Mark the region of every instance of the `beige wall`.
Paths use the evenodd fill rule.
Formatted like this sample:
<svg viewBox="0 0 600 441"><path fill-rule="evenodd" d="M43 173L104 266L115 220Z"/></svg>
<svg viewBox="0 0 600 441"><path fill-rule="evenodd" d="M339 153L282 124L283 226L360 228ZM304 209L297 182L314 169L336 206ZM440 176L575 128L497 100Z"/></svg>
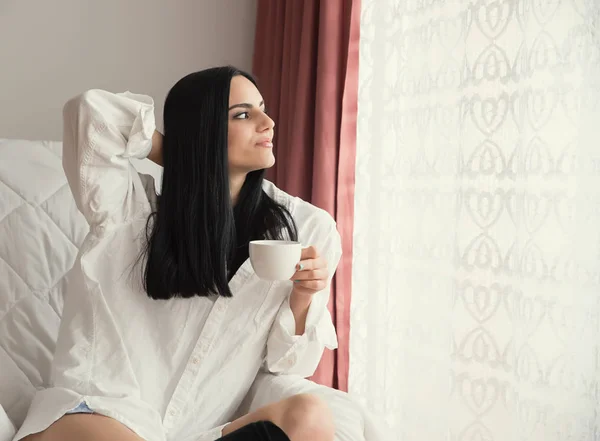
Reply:
<svg viewBox="0 0 600 441"><path fill-rule="evenodd" d="M256 0L0 0L0 138L62 140L61 105L70 97L86 89L101 88L113 91L129 91L151 95L157 103L157 124L162 128L162 105L167 92L174 82L189 72L220 64L232 64L250 70L254 35Z"/></svg>

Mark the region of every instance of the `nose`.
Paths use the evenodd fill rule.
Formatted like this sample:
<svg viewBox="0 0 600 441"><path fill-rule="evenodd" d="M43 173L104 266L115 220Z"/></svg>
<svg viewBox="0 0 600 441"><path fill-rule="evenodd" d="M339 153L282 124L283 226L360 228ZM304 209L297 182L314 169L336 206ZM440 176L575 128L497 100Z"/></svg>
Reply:
<svg viewBox="0 0 600 441"><path fill-rule="evenodd" d="M271 131L273 130L275 126L275 122L271 119L269 115L263 112L263 119L261 122L261 126L260 131Z"/></svg>

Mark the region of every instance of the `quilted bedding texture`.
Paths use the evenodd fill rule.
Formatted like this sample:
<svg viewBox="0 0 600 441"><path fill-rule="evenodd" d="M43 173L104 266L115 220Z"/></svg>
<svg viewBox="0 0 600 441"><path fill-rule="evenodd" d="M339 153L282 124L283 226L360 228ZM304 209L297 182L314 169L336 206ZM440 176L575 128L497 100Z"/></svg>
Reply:
<svg viewBox="0 0 600 441"><path fill-rule="evenodd" d="M0 140L0 378L0 403L13 423L18 426L23 421L35 389L41 387L47 382L59 324L59 314L62 309L62 294L68 270L72 267L77 251L77 245L81 243L87 231L86 222L77 210L61 166L61 143ZM23 345L24 335L28 345Z"/></svg>

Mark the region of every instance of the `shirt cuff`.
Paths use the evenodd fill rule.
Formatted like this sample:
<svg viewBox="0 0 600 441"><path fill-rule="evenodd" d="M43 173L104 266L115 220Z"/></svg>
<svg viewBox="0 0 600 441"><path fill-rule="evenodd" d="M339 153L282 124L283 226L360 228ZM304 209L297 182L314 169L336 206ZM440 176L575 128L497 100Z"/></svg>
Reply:
<svg viewBox="0 0 600 441"><path fill-rule="evenodd" d="M301 335L295 335L295 321L288 297L283 303L269 338L267 356L267 369L274 373L284 373L295 374L307 377L313 374L321 358L324 347L331 349L337 348L337 336L328 310L313 300L308 311L305 327L305 332Z"/></svg>
<svg viewBox="0 0 600 441"><path fill-rule="evenodd" d="M296 335L296 323L290 303L290 296L288 296L283 305L280 317L280 322L283 340L291 344L295 344L301 340L318 341L329 349L333 349L337 348L337 336L328 310L322 311L317 310L322 307L315 302L311 302L307 315L304 334L300 335Z"/></svg>
<svg viewBox="0 0 600 441"><path fill-rule="evenodd" d="M125 92L118 95L136 102L135 105L138 107L136 116L132 124L130 133L128 137L127 145L123 156L131 158L144 159L150 154L152 147L152 138L156 127L154 111L154 102L152 98L146 95L134 94L130 92Z"/></svg>

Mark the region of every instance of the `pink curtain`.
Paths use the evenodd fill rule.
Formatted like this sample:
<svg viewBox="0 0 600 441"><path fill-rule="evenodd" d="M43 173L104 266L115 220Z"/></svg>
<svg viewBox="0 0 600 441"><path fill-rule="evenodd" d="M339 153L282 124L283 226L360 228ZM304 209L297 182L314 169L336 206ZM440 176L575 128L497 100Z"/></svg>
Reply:
<svg viewBox="0 0 600 441"><path fill-rule="evenodd" d="M257 78L269 112L276 122L275 141L276 166L270 170L269 178L282 189L328 211L337 221L344 253L332 285L332 293L329 306L338 333L339 349L333 352L327 350L312 380L343 390L347 390L349 353L348 349L351 289L357 98L358 86L359 0L258 0L253 70Z"/></svg>

